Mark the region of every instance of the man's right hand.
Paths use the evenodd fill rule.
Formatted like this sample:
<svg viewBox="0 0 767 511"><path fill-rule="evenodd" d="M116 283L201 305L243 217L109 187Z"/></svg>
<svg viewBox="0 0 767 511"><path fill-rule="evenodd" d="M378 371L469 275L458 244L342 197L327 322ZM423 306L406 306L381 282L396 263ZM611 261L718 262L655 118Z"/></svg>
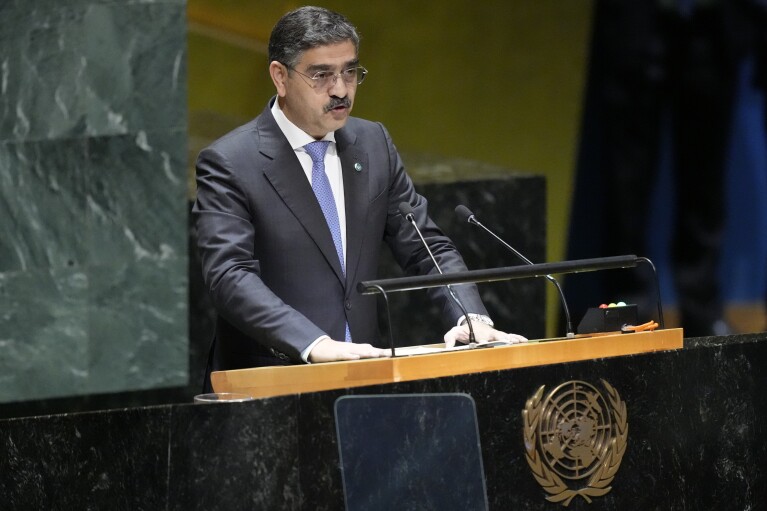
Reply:
<svg viewBox="0 0 767 511"><path fill-rule="evenodd" d="M340 342L327 338L317 343L312 349L308 357L309 362L314 363L349 360L354 360L366 358L374 358L385 357L389 355L389 351L376 348L369 344L357 344L349 342Z"/></svg>

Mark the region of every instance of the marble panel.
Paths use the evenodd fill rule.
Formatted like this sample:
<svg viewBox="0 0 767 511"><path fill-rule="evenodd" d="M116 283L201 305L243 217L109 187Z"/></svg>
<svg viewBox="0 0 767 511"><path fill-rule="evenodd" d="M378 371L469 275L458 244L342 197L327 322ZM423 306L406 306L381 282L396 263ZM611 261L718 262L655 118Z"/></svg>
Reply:
<svg viewBox="0 0 767 511"><path fill-rule="evenodd" d="M0 4L0 231L0 344L10 356L4 358L0 403L186 385L188 381L186 134L185 1L45 0L30 2L11 0Z"/></svg>
<svg viewBox="0 0 767 511"><path fill-rule="evenodd" d="M93 393L116 392L186 385L189 378L188 367L189 342L188 338L186 274L179 269L184 259L176 258L153 264L138 262L119 265L92 267L89 272L91 279L88 314L88 391Z"/></svg>
<svg viewBox="0 0 767 511"><path fill-rule="evenodd" d="M89 184L87 215L90 219L88 244L90 286L89 335L91 384L94 391L119 391L185 385L188 378L188 350L187 233L185 229L187 212L184 174L185 134L178 132L147 135L141 132L136 136L98 138L88 140Z"/></svg>
<svg viewBox="0 0 767 511"><path fill-rule="evenodd" d="M85 193L85 216L88 221L88 239L82 240L87 252L87 263L112 265L119 261L134 261L152 265L174 260L181 261L179 271L186 257L186 230L187 208L185 180L185 158L186 136L184 131L174 131L165 133L141 131L134 135L118 136L86 139L84 152L87 186Z"/></svg>
<svg viewBox="0 0 767 511"><path fill-rule="evenodd" d="M82 268L63 268L0 273L0 382L0 402L10 402L82 392L89 386L88 339L87 319L89 312L88 286L89 278Z"/></svg>
<svg viewBox="0 0 767 511"><path fill-rule="evenodd" d="M299 442L299 466L301 486L301 494L300 509L305 510L328 511L344 508L344 498L334 414L334 403L340 397L348 393L343 391L330 391L328 392L303 394L299 396L299 413L297 442Z"/></svg>
<svg viewBox="0 0 767 511"><path fill-rule="evenodd" d="M186 82L184 2L106 2L80 1L76 2L42 2L30 9L28 1L4 4L0 21L0 140L35 140L82 136L126 134L144 130L163 130L182 127L186 124Z"/></svg>
<svg viewBox="0 0 767 511"><path fill-rule="evenodd" d="M14 10L24 7L29 11L38 11L42 10L46 11L52 8L70 8L85 5L103 5L116 4L120 6L135 4L168 4L185 5L187 0L36 0L32 4L27 0L5 0L0 6L0 13L3 9Z"/></svg>
<svg viewBox="0 0 767 511"><path fill-rule="evenodd" d="M195 404L173 407L169 453L170 458L169 497L167 510L209 509L244 510L265 509L297 510L300 497L299 473L300 451L297 440L298 400L295 396L240 403Z"/></svg>
<svg viewBox="0 0 767 511"><path fill-rule="evenodd" d="M91 264L107 264L123 259L152 262L175 258L186 258L186 232L187 202L185 196L185 134L180 131L148 134L142 131L134 135L0 144L0 195L4 220L0 222L0 271L76 267Z"/></svg>
<svg viewBox="0 0 767 511"><path fill-rule="evenodd" d="M187 293L185 275L178 272L178 260L156 266L135 263L122 266L92 267L86 272L79 269L66 269L55 271L20 272L0 274L0 302L2 306L0 344L4 354L0 361L0 403L94 393L115 392L187 385L188 379L188 343L186 309Z"/></svg>
<svg viewBox="0 0 767 511"><path fill-rule="evenodd" d="M3 509L69 510L76 509L102 509L131 511L166 509L168 470L168 437L169 409L140 409L56 416L5 421L0 426L0 475L0 491Z"/></svg>
<svg viewBox="0 0 767 511"><path fill-rule="evenodd" d="M8 351L36 355L23 361L8 357L7 385L0 392L2 402L21 397L36 399L91 392L99 393L187 384L188 375L187 294L187 232L184 228L187 215L183 161L185 138L182 132L147 135L142 131L137 135L1 144L0 160L10 163L10 172L0 172L4 204L14 221L0 223L0 261L4 262L0 292L2 342L25 348ZM40 367L21 370L33 360Z"/></svg>
<svg viewBox="0 0 767 511"><path fill-rule="evenodd" d="M762 460L767 453L767 446L763 441L765 428L757 418L767 412L767 405L758 397L767 380L749 365L767 359L767 347L747 342L720 349L686 350L655 355L641 355L472 375L468 383L478 404L478 413L491 509L502 508L546 509L545 493L534 478L525 460L522 413L526 402L542 384L549 391L559 384L574 380L584 381L599 386L602 379L610 383L626 405L628 417L628 444L620 469L611 485L612 491L598 500L605 509L757 509L765 500L766 490L757 484L767 476ZM586 500L579 497L570 504L569 509L593 509Z"/></svg>
<svg viewBox="0 0 767 511"><path fill-rule="evenodd" d="M80 267L88 261L87 179L89 173L85 141L76 139L64 141L53 141L0 143L0 207L3 213L0 222L0 272L57 269Z"/></svg>

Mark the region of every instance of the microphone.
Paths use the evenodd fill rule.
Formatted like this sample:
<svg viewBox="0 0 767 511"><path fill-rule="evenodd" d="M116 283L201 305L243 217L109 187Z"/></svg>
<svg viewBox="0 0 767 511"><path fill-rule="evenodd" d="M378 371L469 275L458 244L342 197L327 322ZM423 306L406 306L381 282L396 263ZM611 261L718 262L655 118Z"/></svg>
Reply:
<svg viewBox="0 0 767 511"><path fill-rule="evenodd" d="M440 274L444 274L441 269L430 248L423 237L416 223L412 206L406 202L401 202L399 205L399 210L402 215L414 228L427 251L435 267ZM469 343L476 343L472 322L467 311L452 289L451 285L446 285L446 286L452 299L456 303L463 313L469 330Z"/></svg>
<svg viewBox="0 0 767 511"><path fill-rule="evenodd" d="M477 220L474 214L465 205L458 205L455 209L456 214L463 220L469 223L477 226L483 229L507 248L511 252L528 265L533 265L533 263L492 231ZM558 281L550 275L543 276L552 283L556 288L559 294L561 303L566 317L566 336L569 338L575 337L571 321L570 314L564 294Z"/></svg>

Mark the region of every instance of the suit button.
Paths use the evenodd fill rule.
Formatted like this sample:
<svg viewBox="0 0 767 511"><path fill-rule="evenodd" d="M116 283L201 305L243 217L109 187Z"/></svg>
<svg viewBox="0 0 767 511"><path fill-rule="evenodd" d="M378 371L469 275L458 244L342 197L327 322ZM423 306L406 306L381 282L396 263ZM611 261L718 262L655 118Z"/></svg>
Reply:
<svg viewBox="0 0 767 511"><path fill-rule="evenodd" d="M346 300L345 303L345 307L347 310L351 310L352 306L351 302L350 300Z"/></svg>

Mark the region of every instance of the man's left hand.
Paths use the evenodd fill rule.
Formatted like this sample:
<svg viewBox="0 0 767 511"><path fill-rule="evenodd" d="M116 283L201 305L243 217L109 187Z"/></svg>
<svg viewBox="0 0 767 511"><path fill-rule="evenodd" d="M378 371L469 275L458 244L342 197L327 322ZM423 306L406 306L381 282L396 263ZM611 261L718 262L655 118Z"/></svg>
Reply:
<svg viewBox="0 0 767 511"><path fill-rule="evenodd" d="M527 338L517 334L502 332L482 322L474 321L472 324L475 336L475 341L479 344L495 341L505 341L513 344L529 342ZM447 348L452 348L457 342L468 343L470 338L468 325L465 322L463 325L454 327L445 334L444 339Z"/></svg>

